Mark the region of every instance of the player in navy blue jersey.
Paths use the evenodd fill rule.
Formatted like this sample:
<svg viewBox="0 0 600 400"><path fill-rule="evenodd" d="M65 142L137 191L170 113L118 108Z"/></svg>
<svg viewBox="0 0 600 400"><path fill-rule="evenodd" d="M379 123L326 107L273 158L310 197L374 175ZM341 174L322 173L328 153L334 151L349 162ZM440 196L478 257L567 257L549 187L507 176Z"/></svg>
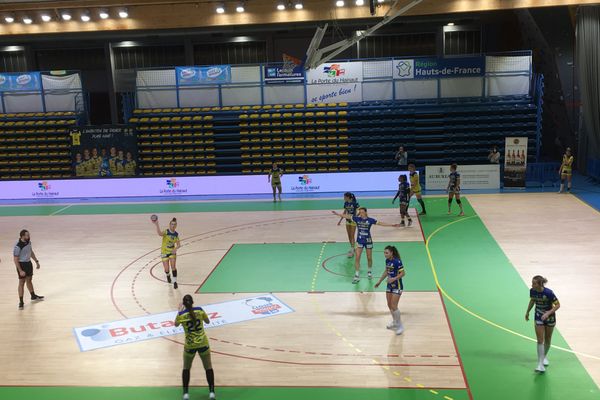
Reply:
<svg viewBox="0 0 600 400"><path fill-rule="evenodd" d="M357 226L358 233L356 242L357 244L355 262L355 274L352 283L355 284L359 282L360 278L359 272L360 270L360 260L363 248L366 249L368 265L368 278L372 279L372 255L373 243L370 231L371 227L376 224L381 226L394 227L399 227L399 224L387 224L368 217L367 210L365 207L358 207L358 216L353 216L332 211L333 214L355 222Z"/></svg>
<svg viewBox="0 0 600 400"><path fill-rule="evenodd" d="M388 307L392 317L392 322L387 327L387 329L395 330L395 334L399 335L403 333L404 329L401 319L400 309L398 309L398 305L403 289L403 284L402 279L405 275L405 270L398 251L395 246L385 246L384 254L386 261L386 267L379 280L375 285L375 288L379 287L382 281L387 278L386 298Z"/></svg>
<svg viewBox="0 0 600 400"><path fill-rule="evenodd" d="M464 216L464 213L460 198L460 175L457 171L457 165L453 163L450 167L449 182L447 187L448 197L448 214L451 214L451 205L453 197L456 198L456 201L459 206L460 210L460 216Z"/></svg>
<svg viewBox="0 0 600 400"><path fill-rule="evenodd" d="M356 199L355 195L349 191L344 194L344 214L356 216L358 209L360 206ZM355 245L356 223L351 220L346 220L346 229L350 245L350 249L348 253L348 258L354 257ZM342 216L338 222L338 226L344 219Z"/></svg>
<svg viewBox="0 0 600 400"><path fill-rule="evenodd" d="M545 367L549 365L547 357L548 352L551 346L551 340L556 321L556 311L560 308L560 304L556 296L553 291L545 287L547 280L543 277L538 275L533 277L532 282L532 287L530 290L530 301L525 316L525 320L529 322L529 313L535 304L535 316L534 321L537 340L538 367L534 370L538 372L545 372Z"/></svg>
<svg viewBox="0 0 600 400"><path fill-rule="evenodd" d="M400 226L405 226L405 217L409 218L408 219L408 226L412 226L412 219L408 213L408 209L411 195L411 188L407 180L406 175L400 175L398 179L399 183L399 188L395 196L392 201L392 205L395 202L396 198L399 198L399 202L401 221Z"/></svg>

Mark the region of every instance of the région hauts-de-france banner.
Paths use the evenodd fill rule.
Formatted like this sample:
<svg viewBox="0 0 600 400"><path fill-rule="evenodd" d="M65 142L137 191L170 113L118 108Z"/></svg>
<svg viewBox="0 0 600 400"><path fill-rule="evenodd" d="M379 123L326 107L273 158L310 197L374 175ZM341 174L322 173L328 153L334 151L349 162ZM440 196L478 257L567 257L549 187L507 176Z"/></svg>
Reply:
<svg viewBox="0 0 600 400"><path fill-rule="evenodd" d="M394 79L427 79L450 78L481 76L485 73L485 57L462 57L460 58L426 58L404 59L394 60Z"/></svg>

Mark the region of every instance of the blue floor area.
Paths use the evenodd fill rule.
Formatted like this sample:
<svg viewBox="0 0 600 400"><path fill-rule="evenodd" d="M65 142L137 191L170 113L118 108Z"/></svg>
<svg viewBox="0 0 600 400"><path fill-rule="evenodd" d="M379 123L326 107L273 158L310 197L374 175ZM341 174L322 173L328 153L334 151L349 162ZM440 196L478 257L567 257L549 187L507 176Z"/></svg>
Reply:
<svg viewBox="0 0 600 400"><path fill-rule="evenodd" d="M584 202L595 209L600 212L600 182L584 176L574 175L573 180L572 193Z"/></svg>

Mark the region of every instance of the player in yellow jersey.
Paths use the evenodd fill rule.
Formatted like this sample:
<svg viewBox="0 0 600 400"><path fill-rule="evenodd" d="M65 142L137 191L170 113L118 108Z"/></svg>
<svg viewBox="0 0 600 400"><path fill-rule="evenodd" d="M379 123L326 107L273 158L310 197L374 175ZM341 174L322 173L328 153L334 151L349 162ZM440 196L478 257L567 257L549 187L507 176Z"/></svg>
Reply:
<svg viewBox="0 0 600 400"><path fill-rule="evenodd" d="M419 175L416 171L416 166L412 162L408 167L409 171L411 191L411 197L414 195L421 206L423 211L419 215L426 215L426 210L424 202L422 198L420 184L419 179Z"/></svg>
<svg viewBox="0 0 600 400"><path fill-rule="evenodd" d="M281 195L282 191L281 178L284 172L281 168L278 168L277 163L273 163L270 171L268 175L268 182L270 182L272 187L273 197L273 201L276 202L276 191L278 191L278 197L281 202Z"/></svg>
<svg viewBox="0 0 600 400"><path fill-rule="evenodd" d="M200 307L193 307L193 297L188 294L183 297L183 302L179 307L179 311L174 322L175 326L183 325L185 335L185 340L183 358L182 383L183 383L183 400L189 400L189 392L190 371L196 352L200 357L204 367L209 388L209 399L215 399L214 380L214 371L212 367L210 348L207 336L204 329L204 323L210 323L207 313Z"/></svg>
<svg viewBox="0 0 600 400"><path fill-rule="evenodd" d="M171 283L170 270L173 274L173 284L175 289L178 289L177 279L176 256L177 249L180 247L180 242L178 234L176 231L177 225L177 221L174 217L169 224L169 228L162 231L159 226L158 219L152 221L155 225L157 234L162 237L161 257L165 273L167 278L167 282Z"/></svg>
<svg viewBox="0 0 600 400"><path fill-rule="evenodd" d="M561 183L559 193L562 193L564 189L564 181L567 180L567 192L570 192L571 188L572 171L572 167L574 159L570 147L567 147L566 151L562 159L562 163L560 167L560 171Z"/></svg>

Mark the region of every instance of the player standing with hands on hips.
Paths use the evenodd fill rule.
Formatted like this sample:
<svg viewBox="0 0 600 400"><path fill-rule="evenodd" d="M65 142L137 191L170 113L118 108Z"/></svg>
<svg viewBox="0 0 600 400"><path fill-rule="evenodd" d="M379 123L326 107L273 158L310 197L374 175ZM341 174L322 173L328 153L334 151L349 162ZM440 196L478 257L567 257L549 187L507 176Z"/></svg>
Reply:
<svg viewBox="0 0 600 400"><path fill-rule="evenodd" d="M36 269L40 269L40 263L32 249L29 232L24 229L20 231L20 237L13 250L14 261L17 271L19 279L18 292L20 301L18 308L23 310L24 306L23 295L24 297L24 286L27 285L27 288L30 293L32 301L43 300L44 296L37 295L34 290L32 282L33 272L33 266L31 262L32 257L36 264Z"/></svg>

